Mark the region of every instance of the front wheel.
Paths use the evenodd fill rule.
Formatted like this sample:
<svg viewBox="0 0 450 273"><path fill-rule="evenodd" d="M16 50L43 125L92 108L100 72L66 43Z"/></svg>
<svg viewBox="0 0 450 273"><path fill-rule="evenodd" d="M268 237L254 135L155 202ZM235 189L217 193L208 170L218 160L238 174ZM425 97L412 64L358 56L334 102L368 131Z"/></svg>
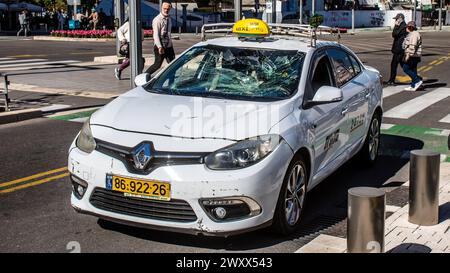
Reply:
<svg viewBox="0 0 450 273"><path fill-rule="evenodd" d="M375 114L371 121L365 142L363 146L358 155L361 159L365 165L369 166L373 165L376 161L378 157L378 152L380 144L380 137L381 133L380 129L381 123L381 118L379 114Z"/></svg>
<svg viewBox="0 0 450 273"><path fill-rule="evenodd" d="M282 185L275 212L273 222L273 227L276 232L286 235L293 233L298 226L304 207L307 190L306 189L308 178L308 173L304 159L300 156L296 156L289 166Z"/></svg>

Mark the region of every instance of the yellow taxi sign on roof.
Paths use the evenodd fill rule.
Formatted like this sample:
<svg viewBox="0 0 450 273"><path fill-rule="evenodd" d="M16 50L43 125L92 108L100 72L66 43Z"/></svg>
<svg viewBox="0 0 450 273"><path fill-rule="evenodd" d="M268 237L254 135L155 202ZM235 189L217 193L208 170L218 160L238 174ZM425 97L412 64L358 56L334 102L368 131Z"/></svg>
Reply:
<svg viewBox="0 0 450 273"><path fill-rule="evenodd" d="M239 35L240 36L266 36L270 34L270 29L266 22L263 21L258 19L251 18L249 19L244 19L237 22L233 25L233 33L235 33Z"/></svg>

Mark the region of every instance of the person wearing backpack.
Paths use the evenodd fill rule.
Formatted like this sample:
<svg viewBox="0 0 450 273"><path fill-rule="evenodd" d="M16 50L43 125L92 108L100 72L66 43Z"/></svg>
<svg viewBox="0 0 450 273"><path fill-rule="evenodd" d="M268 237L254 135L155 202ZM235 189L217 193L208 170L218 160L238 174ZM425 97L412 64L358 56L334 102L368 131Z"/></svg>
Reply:
<svg viewBox="0 0 450 273"><path fill-rule="evenodd" d="M422 47L422 39L420 34L417 30L416 25L414 21L410 21L407 25L407 30L408 34L405 39L402 46L404 50L403 63L402 67L404 72L411 78L411 85L404 90L406 91L416 91L423 83L422 78L418 75L417 70L418 63L421 61Z"/></svg>

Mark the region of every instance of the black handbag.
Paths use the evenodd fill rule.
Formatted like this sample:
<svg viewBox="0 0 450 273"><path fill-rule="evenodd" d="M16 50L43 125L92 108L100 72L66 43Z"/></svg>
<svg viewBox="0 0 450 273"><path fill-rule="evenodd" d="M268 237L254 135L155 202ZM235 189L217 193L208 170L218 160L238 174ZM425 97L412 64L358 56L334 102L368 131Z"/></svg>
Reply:
<svg viewBox="0 0 450 273"><path fill-rule="evenodd" d="M122 42L120 46L119 53L123 56L128 56L129 52L129 44L128 42L124 42L123 43Z"/></svg>

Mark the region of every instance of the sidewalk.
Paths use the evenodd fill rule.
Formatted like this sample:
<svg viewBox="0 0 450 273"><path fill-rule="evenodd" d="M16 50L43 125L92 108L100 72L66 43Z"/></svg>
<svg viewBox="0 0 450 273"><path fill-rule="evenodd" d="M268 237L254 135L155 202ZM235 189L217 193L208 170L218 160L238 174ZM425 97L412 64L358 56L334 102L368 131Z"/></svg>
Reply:
<svg viewBox="0 0 450 273"><path fill-rule="evenodd" d="M374 32L392 32L393 27L388 26L387 27L383 27L363 28L355 28L355 33ZM425 26L423 27L419 27L419 32L435 32L439 31L439 27L437 25L436 27L432 26ZM450 31L450 26L444 25L442 27L442 31ZM353 34L351 28L347 29L347 34Z"/></svg>
<svg viewBox="0 0 450 273"><path fill-rule="evenodd" d="M82 109L85 111L90 108L103 106L108 103L111 99L106 99L90 98L60 94L54 94L31 92L14 91L9 94L10 101L9 105L10 111L6 112L2 112L3 108L0 111L0 125L19 121L41 117L44 115L55 113L62 111L66 114L71 110L78 112Z"/></svg>
<svg viewBox="0 0 450 273"><path fill-rule="evenodd" d="M386 211L392 213L385 221L385 252L392 253L450 253L450 163L444 161L440 166L439 212L439 223L434 226L421 226L413 224L408 221L408 214L409 206L407 205L401 208L390 206L386 206ZM296 251L296 253L344 253L347 251L346 246L346 239L338 237L326 235L320 235L313 240ZM407 182L401 186L409 186Z"/></svg>
<svg viewBox="0 0 450 273"><path fill-rule="evenodd" d="M53 68L30 70L14 71L8 72L10 84L9 88L11 94L17 91L46 93L53 94L79 96L106 99L113 98L126 92L131 89L130 76L130 68L126 69L122 75L122 80L117 80L114 75L114 68L118 65L107 64L91 63L80 63L68 65L62 68Z"/></svg>

